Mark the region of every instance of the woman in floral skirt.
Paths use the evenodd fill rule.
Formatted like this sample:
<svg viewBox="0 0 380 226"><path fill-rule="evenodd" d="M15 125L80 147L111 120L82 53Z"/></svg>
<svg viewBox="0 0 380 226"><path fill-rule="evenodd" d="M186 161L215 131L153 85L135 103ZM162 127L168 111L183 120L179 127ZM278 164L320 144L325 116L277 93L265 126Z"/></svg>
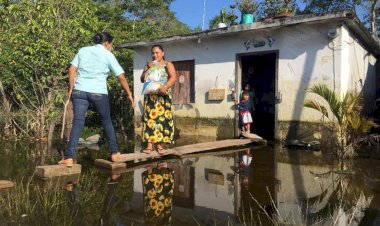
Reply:
<svg viewBox="0 0 380 226"><path fill-rule="evenodd" d="M174 130L172 108L172 97L171 88L174 84L176 80L176 72L174 66L171 62L165 61L165 54L161 45L155 45L151 47L152 61L145 66L141 79L141 82L145 82L150 77L154 74L155 80L161 84L156 93L152 94L146 94L144 97L143 130L143 136L142 140L146 143L146 148L142 151L145 153L150 154L154 147L159 154L164 154L165 152L163 144L170 144L174 142Z"/></svg>

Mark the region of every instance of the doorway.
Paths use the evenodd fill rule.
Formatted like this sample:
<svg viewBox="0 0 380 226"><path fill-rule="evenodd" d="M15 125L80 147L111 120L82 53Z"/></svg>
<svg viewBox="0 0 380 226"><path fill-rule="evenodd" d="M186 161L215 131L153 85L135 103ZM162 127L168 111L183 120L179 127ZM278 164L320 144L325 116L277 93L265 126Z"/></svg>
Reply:
<svg viewBox="0 0 380 226"><path fill-rule="evenodd" d="M251 54L238 55L238 61L239 65L238 72L239 78L237 79L238 83L238 89L242 90L247 83L249 84L254 94L254 102L255 110L252 116L253 122L251 125L251 133L254 133L269 141L274 141L277 136L276 131L276 107L277 73L278 51L272 52L249 53ZM240 98L241 91L238 93Z"/></svg>

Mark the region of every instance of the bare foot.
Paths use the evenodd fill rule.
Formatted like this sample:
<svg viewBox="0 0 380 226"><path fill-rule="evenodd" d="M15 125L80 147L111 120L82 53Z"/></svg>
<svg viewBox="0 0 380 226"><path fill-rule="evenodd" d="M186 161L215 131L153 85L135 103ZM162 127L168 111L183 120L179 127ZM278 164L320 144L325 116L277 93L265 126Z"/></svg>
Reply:
<svg viewBox="0 0 380 226"><path fill-rule="evenodd" d="M111 161L113 162L117 161L120 157L121 154L118 152L111 155Z"/></svg>

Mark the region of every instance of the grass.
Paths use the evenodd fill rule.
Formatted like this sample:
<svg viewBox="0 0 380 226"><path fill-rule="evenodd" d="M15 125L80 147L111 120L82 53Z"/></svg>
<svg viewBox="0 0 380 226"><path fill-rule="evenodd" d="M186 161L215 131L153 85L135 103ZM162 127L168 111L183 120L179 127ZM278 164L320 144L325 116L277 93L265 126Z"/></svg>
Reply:
<svg viewBox="0 0 380 226"><path fill-rule="evenodd" d="M83 170L79 178L73 179L61 178L60 182L53 180L42 182L32 177L25 179L25 177L16 182L14 187L0 193L0 225L93 225L99 225L101 218L105 213L102 207L105 205L105 195L110 190L107 182L110 176L95 168L91 169ZM130 199L133 189L130 185L133 179L133 173L127 173L120 177L117 191L113 194L116 198L112 208L106 213L108 218L112 219L113 215L122 215L125 201ZM87 162L82 158L82 163Z"/></svg>
<svg viewBox="0 0 380 226"><path fill-rule="evenodd" d="M64 213L69 213L68 209L68 205L63 205L66 201L65 193L63 192L61 188L46 189L33 185L33 180L29 179L26 183L20 182L21 183L16 183L14 188L0 194L1 197L0 202L0 216L7 222L12 225L72 225L71 215Z"/></svg>

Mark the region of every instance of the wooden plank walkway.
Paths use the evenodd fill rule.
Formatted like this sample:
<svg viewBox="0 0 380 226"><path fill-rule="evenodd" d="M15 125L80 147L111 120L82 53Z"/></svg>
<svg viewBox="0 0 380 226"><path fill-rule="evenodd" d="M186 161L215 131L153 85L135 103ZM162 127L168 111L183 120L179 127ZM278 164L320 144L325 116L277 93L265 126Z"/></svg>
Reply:
<svg viewBox="0 0 380 226"><path fill-rule="evenodd" d="M3 189L11 188L14 187L14 183L11 181L4 180L0 180L0 190Z"/></svg>
<svg viewBox="0 0 380 226"><path fill-rule="evenodd" d="M185 155L196 153L209 151L232 147L241 146L262 141L262 138L256 135L255 137L250 139L231 139L216 141L206 142L187 145L171 148L173 149L167 149L163 155L158 154L156 151L152 151L150 154L142 153L138 153L122 154L117 162L112 162L107 160L101 159L96 159L94 164L105 169L113 170L127 167L125 162L129 161L142 160L170 155L180 156Z"/></svg>
<svg viewBox="0 0 380 226"><path fill-rule="evenodd" d="M228 150L226 150L214 152L208 152L192 154L184 155L180 156L180 158L156 158L130 164L123 163L113 163L106 160L107 162L102 168L104 168L108 169L112 171L112 173L118 173L120 174L129 172L144 168L150 165L153 165L159 162L174 163L178 163L182 161L182 159L187 158L193 158L207 156L211 155L213 156L217 156L235 153L249 150L248 146L247 148ZM110 168L113 164L116 164L120 167L116 167ZM119 164L124 164L122 165L118 165Z"/></svg>
<svg viewBox="0 0 380 226"><path fill-rule="evenodd" d="M51 165L37 166L35 170L34 175L40 178L49 178L62 176L66 176L76 174L80 174L81 172L81 165L79 164L75 164L71 167L67 167L62 165Z"/></svg>
<svg viewBox="0 0 380 226"><path fill-rule="evenodd" d="M126 167L120 168L115 168L113 171L112 169L112 173L119 173L119 174L131 172L142 168L146 168L148 166L163 162L168 163L177 163L181 161L180 159L176 158L175 159L171 158L172 159L154 159L150 161L150 160L132 164L133 165L128 165L128 168L124 162L125 166Z"/></svg>

